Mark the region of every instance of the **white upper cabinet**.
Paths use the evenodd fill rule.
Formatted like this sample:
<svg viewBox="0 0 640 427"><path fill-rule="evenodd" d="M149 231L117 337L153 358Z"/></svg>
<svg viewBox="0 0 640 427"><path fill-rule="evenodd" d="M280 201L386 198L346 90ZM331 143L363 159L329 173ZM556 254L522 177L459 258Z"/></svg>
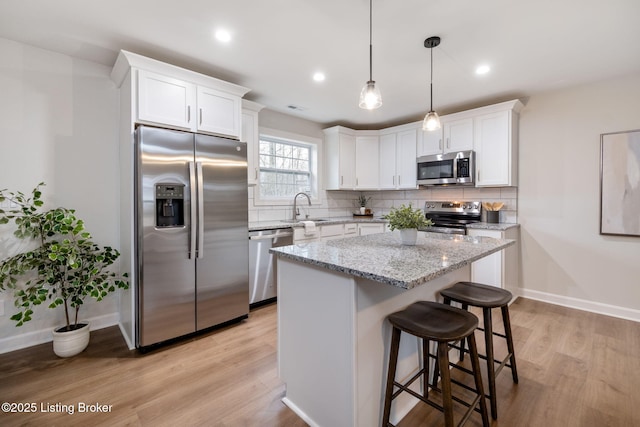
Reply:
<svg viewBox="0 0 640 427"><path fill-rule="evenodd" d="M356 178L356 189L378 189L379 145L379 137L376 135L356 135L356 142L355 164Z"/></svg>
<svg viewBox="0 0 640 427"><path fill-rule="evenodd" d="M241 98L225 92L211 88L202 86L197 86L197 107L198 113L197 117L196 130L200 132L231 136L239 138L241 131Z"/></svg>
<svg viewBox="0 0 640 427"><path fill-rule="evenodd" d="M473 150L473 118L455 118L457 114L441 117L442 129L431 131L425 131L421 130L421 137L418 146L417 156L422 156L439 154L469 150Z"/></svg>
<svg viewBox="0 0 640 427"><path fill-rule="evenodd" d="M259 112L264 106L254 102L242 99L242 131L240 141L247 143L247 162L248 184L250 186L256 185L259 179Z"/></svg>
<svg viewBox="0 0 640 427"><path fill-rule="evenodd" d="M395 133L381 135L379 141L379 183L380 189L395 189L397 177L396 170L396 156L397 134Z"/></svg>
<svg viewBox="0 0 640 427"><path fill-rule="evenodd" d="M517 186L518 134L518 114L523 106L520 101L497 104L493 110L474 117L474 149L476 153L476 187Z"/></svg>
<svg viewBox="0 0 640 427"><path fill-rule="evenodd" d="M422 156L439 154L443 153L443 130L441 129L430 131L423 130L420 128L418 136L419 136L417 147L417 155L418 157Z"/></svg>
<svg viewBox="0 0 640 427"><path fill-rule="evenodd" d="M379 171L379 189L415 189L417 169L416 164L416 152L418 140L418 133L422 132L416 124L411 128L388 133L392 128L381 131L379 157L380 164ZM402 128L407 128L407 126L402 126Z"/></svg>
<svg viewBox="0 0 640 427"><path fill-rule="evenodd" d="M396 152L396 172L398 177L397 182L397 188L402 189L415 189L417 184L417 172L416 155L417 143L419 128L412 129L398 132Z"/></svg>
<svg viewBox="0 0 640 427"><path fill-rule="evenodd" d="M476 186L517 186L517 155L518 113L524 106L518 99L497 104L465 111L441 117L443 128L439 131L422 131L421 121L375 131L359 131L339 126L325 129L326 163L326 189L386 189L391 190L416 188L416 158L421 156L461 151L476 150Z"/></svg>
<svg viewBox="0 0 640 427"><path fill-rule="evenodd" d="M138 70L138 121L155 124L165 124L177 128L189 130L191 129L195 112L196 96L196 86L185 81L146 71Z"/></svg>
<svg viewBox="0 0 640 427"><path fill-rule="evenodd" d="M355 131L343 127L337 126L324 130L325 136L325 186L327 190L350 189L354 189L356 185L356 175L355 171L356 157L356 142Z"/></svg>
<svg viewBox="0 0 640 427"><path fill-rule="evenodd" d="M130 75L132 84L131 92L133 96L133 114L132 121L136 123L147 123L165 127L223 136L239 139L241 132L241 98L248 92L247 88L126 51L121 50L111 74L112 79L119 87L125 80L126 76Z"/></svg>
<svg viewBox="0 0 640 427"><path fill-rule="evenodd" d="M444 138L443 143L443 153L472 150L474 145L473 118L464 118L466 119L449 120L443 121L443 134Z"/></svg>

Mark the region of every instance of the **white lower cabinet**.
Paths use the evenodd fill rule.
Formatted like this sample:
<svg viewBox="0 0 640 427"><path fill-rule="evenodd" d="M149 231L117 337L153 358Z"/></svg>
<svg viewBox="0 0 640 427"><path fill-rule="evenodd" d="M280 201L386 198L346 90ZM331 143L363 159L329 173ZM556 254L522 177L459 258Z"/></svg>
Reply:
<svg viewBox="0 0 640 427"><path fill-rule="evenodd" d="M348 223L344 224L344 237L350 237L357 236L358 234L358 224L356 223Z"/></svg>
<svg viewBox="0 0 640 427"><path fill-rule="evenodd" d="M511 239L516 240L516 244L509 247L499 252L492 254L472 263L471 268L471 281L502 288L509 290L513 293L519 286L519 227L513 227L503 231L498 230L472 229L469 230L469 236L482 236L500 239Z"/></svg>
<svg viewBox="0 0 640 427"><path fill-rule="evenodd" d="M324 241L329 240L339 239L344 237L344 224L332 224L330 225L324 225L320 227L320 240Z"/></svg>
<svg viewBox="0 0 640 427"><path fill-rule="evenodd" d="M306 243L320 240L320 233L321 227L316 227L316 230L312 232L307 232L304 227L297 227L293 229L293 243L295 244L302 243Z"/></svg>
<svg viewBox="0 0 640 427"><path fill-rule="evenodd" d="M386 223L365 223L347 222L349 223L339 224L317 225L315 231L309 232L303 227L293 227L293 244L306 243L316 241L324 241L371 234L381 233L386 231Z"/></svg>

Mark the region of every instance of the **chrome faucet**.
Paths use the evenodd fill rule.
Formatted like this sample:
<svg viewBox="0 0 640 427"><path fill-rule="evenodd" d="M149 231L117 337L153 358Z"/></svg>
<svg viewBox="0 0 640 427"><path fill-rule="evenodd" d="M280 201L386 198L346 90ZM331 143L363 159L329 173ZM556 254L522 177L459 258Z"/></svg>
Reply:
<svg viewBox="0 0 640 427"><path fill-rule="evenodd" d="M308 205L311 206L311 202L310 198L308 194L303 192L299 192L301 193L297 193L294 197L293 210L293 220L297 220L297 218L300 213L299 214L299 210L297 207L297 197L301 195L305 196L306 197L308 201Z"/></svg>

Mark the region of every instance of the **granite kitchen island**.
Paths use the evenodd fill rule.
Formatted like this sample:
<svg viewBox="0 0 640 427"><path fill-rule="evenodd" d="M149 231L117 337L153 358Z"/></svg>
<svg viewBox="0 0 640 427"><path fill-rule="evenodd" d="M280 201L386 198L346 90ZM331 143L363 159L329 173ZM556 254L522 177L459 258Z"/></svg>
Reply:
<svg viewBox="0 0 640 427"><path fill-rule="evenodd" d="M387 315L419 300L437 300L437 291L458 281L470 279L470 263L512 245L515 241L481 237L459 236L420 232L415 246L402 246L398 232L393 232L275 248L270 251L277 255L278 304L278 355L279 373L286 386L285 403L310 425L328 427L379 426L382 413L391 328L385 319ZM418 340L402 335L397 378L410 377L420 364ZM416 404L416 399L405 393L393 402L391 422L396 423ZM417 392L421 386L417 380L415 384Z"/></svg>

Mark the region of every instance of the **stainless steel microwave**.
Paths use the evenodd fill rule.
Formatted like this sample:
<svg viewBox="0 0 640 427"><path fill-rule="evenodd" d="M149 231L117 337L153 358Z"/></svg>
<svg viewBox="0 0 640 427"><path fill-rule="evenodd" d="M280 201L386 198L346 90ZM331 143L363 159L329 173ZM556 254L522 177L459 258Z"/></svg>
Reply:
<svg viewBox="0 0 640 427"><path fill-rule="evenodd" d="M475 153L472 151L458 151L449 153L418 157L417 160L417 183L424 186L435 185L475 185Z"/></svg>

